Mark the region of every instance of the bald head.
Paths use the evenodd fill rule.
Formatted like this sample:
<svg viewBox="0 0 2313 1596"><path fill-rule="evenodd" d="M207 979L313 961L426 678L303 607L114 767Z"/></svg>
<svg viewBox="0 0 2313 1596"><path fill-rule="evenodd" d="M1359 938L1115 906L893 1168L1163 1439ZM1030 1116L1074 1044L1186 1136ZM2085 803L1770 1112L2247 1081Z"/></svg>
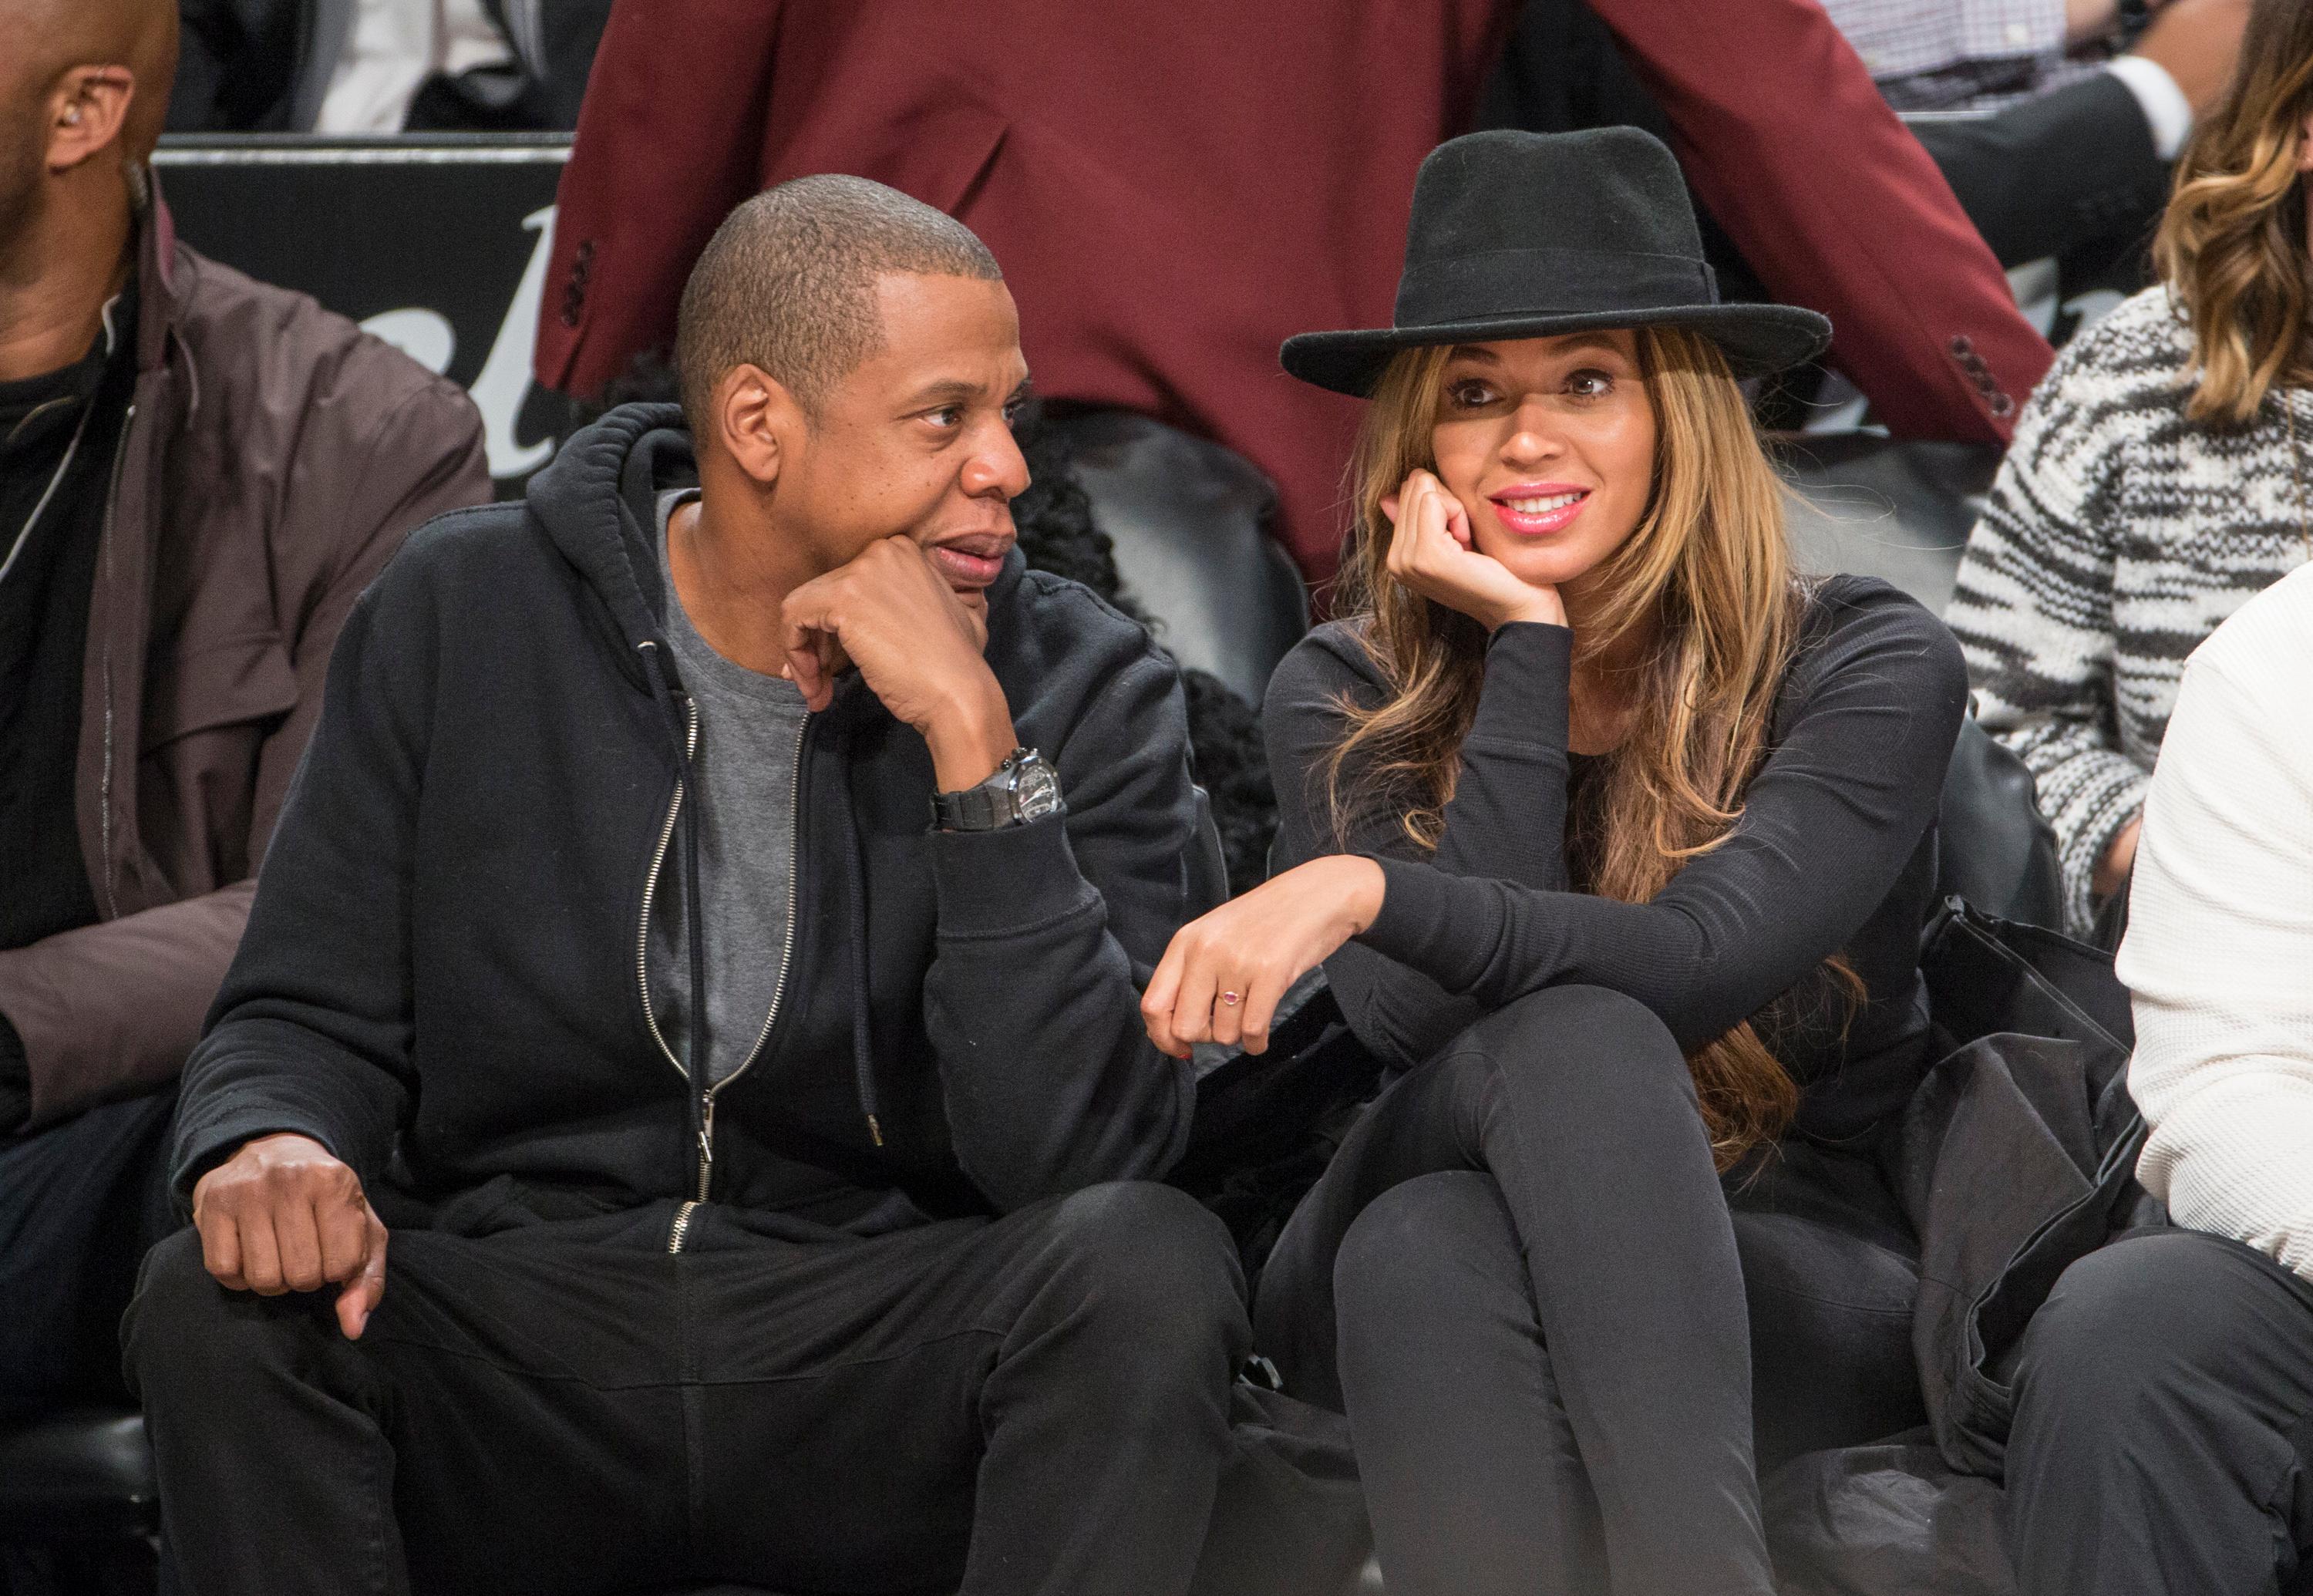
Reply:
<svg viewBox="0 0 2313 1596"><path fill-rule="evenodd" d="M104 303L127 278L145 162L164 127L176 57L177 20L174 0L0 0L0 323L13 334L0 348L0 376L11 379L51 371L83 354L95 335Z"/></svg>
<svg viewBox="0 0 2313 1596"><path fill-rule="evenodd" d="M708 437L712 395L718 382L736 366L753 365L782 384L812 418L831 387L884 346L876 295L878 278L898 273L1000 281L1001 272L986 246L960 222L891 188L857 176L821 175L792 180L744 202L726 218L700 255L686 285L678 313L677 363L687 420L697 437Z"/></svg>
<svg viewBox="0 0 2313 1596"><path fill-rule="evenodd" d="M0 0L0 35L12 42L0 56L0 112L15 125L57 88L61 78L77 67L125 66L134 77L135 93L118 139L122 154L140 162L149 156L163 129L177 56L178 16L175 0Z"/></svg>

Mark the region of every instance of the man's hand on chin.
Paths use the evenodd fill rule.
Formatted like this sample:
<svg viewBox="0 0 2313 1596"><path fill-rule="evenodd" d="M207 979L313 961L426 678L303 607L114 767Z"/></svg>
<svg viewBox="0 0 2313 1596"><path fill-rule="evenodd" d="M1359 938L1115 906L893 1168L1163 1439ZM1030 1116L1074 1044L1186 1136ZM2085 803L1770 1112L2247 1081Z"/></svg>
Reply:
<svg viewBox="0 0 2313 1596"><path fill-rule="evenodd" d="M358 1176L315 1140L292 1133L255 1137L199 1179L193 1191L193 1213L207 1271L227 1288L272 1295L339 1286L335 1312L347 1337L358 1339L384 1292L387 1231L367 1204Z"/></svg>
<svg viewBox="0 0 2313 1596"><path fill-rule="evenodd" d="M932 754L940 790L957 791L987 780L1018 745L1005 697L984 657L987 632L984 595L975 593L969 603L952 587L931 555L910 537L893 536L877 541L849 563L794 590L783 606L784 643L789 673L814 711L831 701L834 675L848 659L887 709L924 736Z"/></svg>

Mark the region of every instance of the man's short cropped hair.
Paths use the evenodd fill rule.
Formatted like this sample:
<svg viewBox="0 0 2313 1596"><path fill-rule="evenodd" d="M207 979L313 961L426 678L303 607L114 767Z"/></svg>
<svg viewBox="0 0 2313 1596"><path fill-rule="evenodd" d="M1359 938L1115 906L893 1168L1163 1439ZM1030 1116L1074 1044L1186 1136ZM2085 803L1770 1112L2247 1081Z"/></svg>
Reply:
<svg viewBox="0 0 2313 1596"><path fill-rule="evenodd" d="M708 242L687 281L677 316L676 364L686 419L696 436L709 429L712 392L724 375L739 364L755 365L788 389L814 421L831 388L882 346L883 331L875 290L882 275L907 273L999 280L1002 274L991 252L967 227L940 211L880 183L855 176L828 174L795 178L737 206Z"/></svg>

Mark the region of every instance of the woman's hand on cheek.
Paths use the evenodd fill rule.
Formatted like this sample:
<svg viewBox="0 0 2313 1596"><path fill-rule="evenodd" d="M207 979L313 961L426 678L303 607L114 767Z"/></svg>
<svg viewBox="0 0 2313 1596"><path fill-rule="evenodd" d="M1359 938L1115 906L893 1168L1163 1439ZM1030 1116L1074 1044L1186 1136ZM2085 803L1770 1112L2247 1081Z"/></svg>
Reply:
<svg viewBox="0 0 2313 1596"><path fill-rule="evenodd" d="M1381 507L1394 527L1385 567L1394 579L1417 594L1472 617L1491 631L1513 621L1566 625L1564 608L1555 587L1532 586L1491 557L1478 551L1467 509L1430 471L1417 470L1410 473L1398 493L1384 498Z"/></svg>
<svg viewBox="0 0 2313 1596"><path fill-rule="evenodd" d="M1315 860L1284 873L1201 917L1176 932L1146 990L1141 1009L1150 1039L1160 1050L1174 1057L1188 1057L1192 1044L1207 1041L1265 1052L1275 1008L1292 983L1372 923L1381 908L1385 878L1372 860L1341 854Z"/></svg>

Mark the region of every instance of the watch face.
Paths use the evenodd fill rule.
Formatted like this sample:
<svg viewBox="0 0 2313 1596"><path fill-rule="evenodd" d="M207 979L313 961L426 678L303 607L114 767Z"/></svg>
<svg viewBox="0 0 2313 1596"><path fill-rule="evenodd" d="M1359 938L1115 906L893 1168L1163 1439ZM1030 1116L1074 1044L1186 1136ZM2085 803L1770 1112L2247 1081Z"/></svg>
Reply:
<svg viewBox="0 0 2313 1596"><path fill-rule="evenodd" d="M1040 757L1032 756L1022 761L1016 772L1014 786L1017 813L1024 820L1034 820L1057 812L1060 807L1060 797L1056 777Z"/></svg>

